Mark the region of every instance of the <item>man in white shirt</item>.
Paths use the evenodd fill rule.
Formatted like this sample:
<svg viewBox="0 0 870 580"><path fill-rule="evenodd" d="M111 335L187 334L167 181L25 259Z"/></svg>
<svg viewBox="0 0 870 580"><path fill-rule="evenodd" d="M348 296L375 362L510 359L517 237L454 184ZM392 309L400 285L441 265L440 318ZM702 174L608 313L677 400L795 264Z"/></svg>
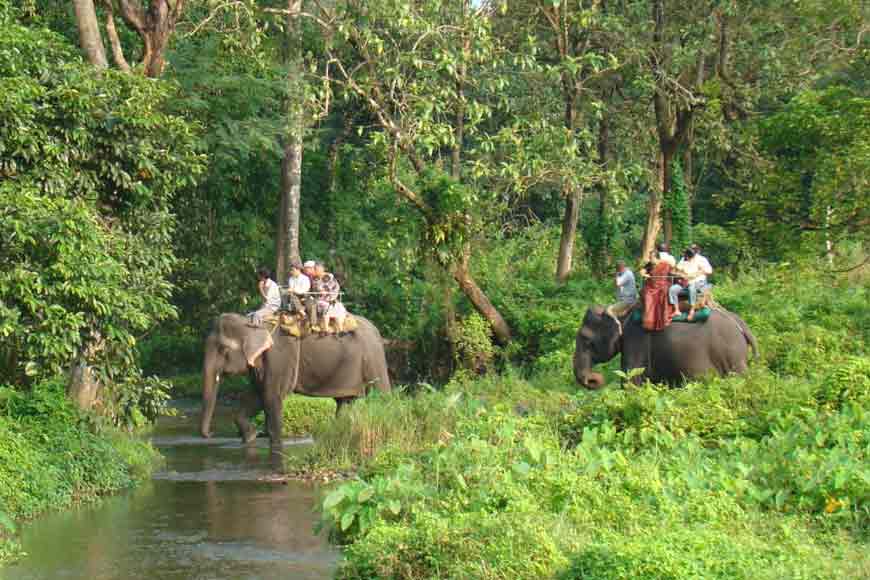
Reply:
<svg viewBox="0 0 870 580"><path fill-rule="evenodd" d="M699 278L702 279L705 286L707 283L707 276L711 275L713 271L710 263L706 257L701 254L701 247L697 244L693 244L691 247L695 254L695 259L697 260L701 275Z"/></svg>
<svg viewBox="0 0 870 580"><path fill-rule="evenodd" d="M262 324L262 320L266 317L278 311L281 305L280 289L275 281L271 277L271 273L266 267L262 267L257 270L258 282L258 290L264 301L259 309L249 314L252 322L258 325Z"/></svg>
<svg viewBox="0 0 870 580"><path fill-rule="evenodd" d="M303 302L310 290L311 284L310 278L302 272L302 266L296 262L290 265L290 275L288 279L288 300L291 312L299 313L304 319L305 315L305 310L303 306Z"/></svg>
<svg viewBox="0 0 870 580"><path fill-rule="evenodd" d="M684 253L683 258L677 265L675 274L683 278L687 283L689 295L690 310L687 317L687 321L693 321L698 295L703 293L706 283L706 275L713 272L707 261L706 270L693 249L689 248ZM685 288L680 284L673 284L669 290L669 301L674 309L674 317L680 314L678 305L679 301L679 293Z"/></svg>

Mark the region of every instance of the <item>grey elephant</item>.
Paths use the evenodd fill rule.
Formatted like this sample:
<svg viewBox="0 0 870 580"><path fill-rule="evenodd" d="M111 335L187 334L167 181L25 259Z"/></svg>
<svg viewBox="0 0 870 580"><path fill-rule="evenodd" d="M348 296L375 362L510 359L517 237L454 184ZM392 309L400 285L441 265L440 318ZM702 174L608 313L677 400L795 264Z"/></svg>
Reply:
<svg viewBox="0 0 870 580"><path fill-rule="evenodd" d="M266 425L272 447L280 447L282 439L282 401L288 393L334 398L339 405L364 395L371 389L390 391L390 385L382 338L377 328L365 318L355 315L358 325L355 331L341 335L309 335L301 338L285 335L279 329L272 333L265 327L252 327L246 317L232 313L220 315L214 322L205 343L203 371L203 404L200 429L202 437L211 437L211 422L215 406L218 384L222 375L250 374L252 389L243 393L236 421L243 442L250 443L256 436L256 430L249 420L261 410L265 411Z"/></svg>
<svg viewBox="0 0 870 580"><path fill-rule="evenodd" d="M747 369L750 348L756 356L758 351L756 339L744 321L735 314L719 309L713 310L706 322L692 323L674 322L660 332L646 332L639 321L629 318L620 334L619 324L598 305L588 309L576 337L573 365L575 377L579 384L589 389L596 389L605 385L602 374L591 371L593 365L609 361L618 353L622 353L621 366L623 371L644 367L644 373L634 380L648 379L653 382L677 385L690 378L699 378L714 372L720 375L744 373Z"/></svg>

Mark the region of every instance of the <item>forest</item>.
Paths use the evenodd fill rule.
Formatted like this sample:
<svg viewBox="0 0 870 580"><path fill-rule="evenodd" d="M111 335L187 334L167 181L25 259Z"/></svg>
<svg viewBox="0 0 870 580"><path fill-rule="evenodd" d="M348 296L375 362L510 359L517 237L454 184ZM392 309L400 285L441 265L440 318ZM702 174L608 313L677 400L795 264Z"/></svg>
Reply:
<svg viewBox="0 0 870 580"><path fill-rule="evenodd" d="M315 438L310 452L285 463L291 476L339 479L319 500L323 531L342 552L336 578L857 578L870 576L870 72L870 6L849 0L131 0L0 0L0 564L19 558L18 529L40 514L104 496L148 480L159 454L140 434L171 409L170 399L201 396L203 342L216 315L258 308L257 267L268 267L283 285L292 263L321 260L339 281L348 310L372 320L383 337L394 390L356 402L333 419L332 400L290 396L284 404L284 431ZM761 347L747 374L693 381L678 390L632 380L615 359L600 368L609 386L594 392L578 387L572 367L577 332L589 307L614 302L616 262L638 271L661 241L677 255L694 242L712 263L715 300L747 320Z"/></svg>

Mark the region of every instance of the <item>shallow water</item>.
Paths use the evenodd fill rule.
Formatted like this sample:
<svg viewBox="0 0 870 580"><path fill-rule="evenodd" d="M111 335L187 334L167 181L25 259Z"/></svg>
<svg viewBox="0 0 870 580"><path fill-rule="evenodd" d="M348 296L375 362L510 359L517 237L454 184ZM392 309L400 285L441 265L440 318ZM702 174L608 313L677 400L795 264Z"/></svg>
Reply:
<svg viewBox="0 0 870 580"><path fill-rule="evenodd" d="M189 407L178 417L160 419L152 440L167 460L150 482L130 492L106 499L94 505L44 516L23 526L21 541L28 556L15 565L0 570L3 580L68 579L112 580L117 579L322 579L331 577L337 563L337 553L312 531L318 516L312 510L318 494L317 486L301 482L275 483L259 480L274 474L279 463L270 458L267 439L259 439L256 446L245 447L227 431L208 441L194 436L197 416ZM311 440L286 440L284 453L300 451ZM225 411L215 419L217 429L231 429L231 421Z"/></svg>

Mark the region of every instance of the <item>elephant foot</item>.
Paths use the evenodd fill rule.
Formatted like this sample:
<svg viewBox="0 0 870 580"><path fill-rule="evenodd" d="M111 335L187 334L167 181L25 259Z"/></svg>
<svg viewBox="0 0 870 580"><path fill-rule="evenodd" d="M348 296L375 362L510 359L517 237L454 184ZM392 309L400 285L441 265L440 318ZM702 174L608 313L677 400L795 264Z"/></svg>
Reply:
<svg viewBox="0 0 870 580"><path fill-rule="evenodd" d="M251 428L242 432L241 435L243 444L250 444L255 441L257 436L257 432L255 428Z"/></svg>

